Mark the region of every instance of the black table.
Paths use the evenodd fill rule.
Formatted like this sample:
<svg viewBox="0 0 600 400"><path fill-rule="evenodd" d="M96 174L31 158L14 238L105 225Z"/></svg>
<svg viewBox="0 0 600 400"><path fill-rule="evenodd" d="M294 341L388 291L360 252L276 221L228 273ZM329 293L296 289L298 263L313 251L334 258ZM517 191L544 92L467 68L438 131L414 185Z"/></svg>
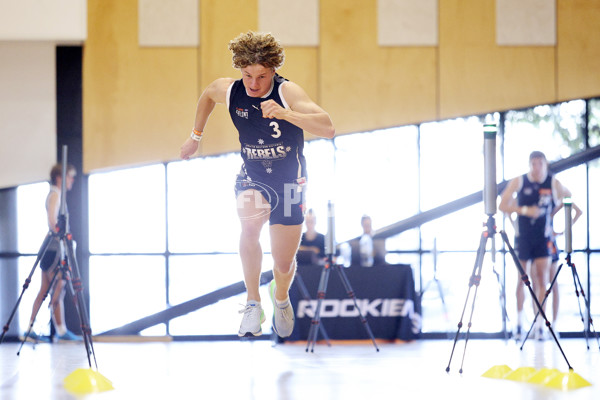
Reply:
<svg viewBox="0 0 600 400"><path fill-rule="evenodd" d="M375 338L387 340L412 340L418 337L421 325L420 304L415 291L411 265L399 264L395 265L378 265L368 268L353 266L343 269L354 292L360 309L367 320ZM361 340L370 338L358 315L354 302L348 295L336 268L332 268L321 309L321 322L329 338L333 340ZM296 322L293 334L285 340L307 340L311 322L316 308L318 287L324 266L313 265L298 265L296 278L290 289L290 296L296 316ZM303 282L311 299L305 299L301 286ZM318 340L325 339L320 332Z"/></svg>

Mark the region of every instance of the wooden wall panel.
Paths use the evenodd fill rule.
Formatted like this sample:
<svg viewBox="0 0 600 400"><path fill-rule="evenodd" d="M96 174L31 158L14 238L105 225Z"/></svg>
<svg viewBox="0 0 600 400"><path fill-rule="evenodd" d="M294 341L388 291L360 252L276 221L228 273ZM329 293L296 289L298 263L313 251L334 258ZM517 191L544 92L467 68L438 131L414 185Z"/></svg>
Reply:
<svg viewBox="0 0 600 400"><path fill-rule="evenodd" d="M88 17L89 37L85 45L83 74L84 128L83 146L84 152L84 171L128 165L142 164L176 158L182 142L191 129L197 96L198 58L196 48L140 48L138 44L137 0L90 0Z"/></svg>
<svg viewBox="0 0 600 400"><path fill-rule="evenodd" d="M600 92L600 1L594 0L558 0L558 44L557 51L558 89L557 100L566 100L575 98L599 96Z"/></svg>
<svg viewBox="0 0 600 400"><path fill-rule="evenodd" d="M464 115L468 115L555 101L555 51L553 47L500 47L495 44L495 17L493 0L440 0L440 105L439 118L443 119Z"/></svg>
<svg viewBox="0 0 600 400"><path fill-rule="evenodd" d="M557 0L557 46L496 46L495 0L439 0L439 46L377 46L377 0L320 0L320 47L286 47L286 62L280 73L305 88L309 95L330 113L339 134L365 131L577 98L600 95L600 4L595 0ZM88 37L84 52L84 166L86 171L137 164L178 159L178 150L192 126L197 99L204 87L219 76L241 77L232 66L228 42L242 32L258 29L258 0L199 0L200 46L196 49L157 48L141 50L137 43L137 0L90 0L88 4ZM211 116L199 155L210 155L239 150L238 137L225 107L219 105Z"/></svg>
<svg viewBox="0 0 600 400"><path fill-rule="evenodd" d="M321 0L320 86L322 105L331 115L338 133L356 132L413 123L418 121L436 119L436 50L432 47L414 47L394 48L377 46L377 30L376 1L355 0L342 2L334 0Z"/></svg>
<svg viewBox="0 0 600 400"><path fill-rule="evenodd" d="M228 48L229 41L243 32L258 29L258 2L243 0L202 0L201 5L201 75L199 92L217 78L224 77L241 78L241 72L232 66L232 55ZM288 79L292 80L302 86L314 100L318 101L317 59L318 53L317 49L312 47L285 47L285 62L283 66L278 72ZM201 143L199 155L211 155L233 151L239 151L239 144L237 132L224 105L217 105L211 116L205 129L206 134ZM231 13L231 10L243 9L244 13ZM192 112L189 119L193 123L194 116ZM227 18L227 24L222 24L223 18Z"/></svg>
<svg viewBox="0 0 600 400"><path fill-rule="evenodd" d="M258 15L257 0L248 1L244 0L201 0L201 69L200 90L202 90L215 79L223 77L241 78L241 73L232 67L232 56L228 48L229 41L243 32L250 30L257 31ZM201 143L199 154L208 155L239 150L240 147L236 130L226 109L225 105L217 105L211 116L205 129L206 134ZM195 102L194 109L187 117L190 128L194 122Z"/></svg>
<svg viewBox="0 0 600 400"><path fill-rule="evenodd" d="M285 50L285 59L283 67L278 72L279 74L301 86L312 99L319 104L321 104L321 98L319 88L318 62L319 58L318 48L312 47L287 47ZM305 132L305 137L307 140L317 138L314 136Z"/></svg>

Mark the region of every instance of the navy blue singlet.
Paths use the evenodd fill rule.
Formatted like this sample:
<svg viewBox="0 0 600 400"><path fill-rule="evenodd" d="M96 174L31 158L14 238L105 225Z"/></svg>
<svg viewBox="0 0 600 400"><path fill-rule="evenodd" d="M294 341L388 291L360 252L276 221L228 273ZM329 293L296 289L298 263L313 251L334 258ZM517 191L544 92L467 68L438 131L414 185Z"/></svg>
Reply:
<svg viewBox="0 0 600 400"><path fill-rule="evenodd" d="M529 217L518 215L517 236L525 237L550 238L552 234L552 220L551 216L553 204L552 185L552 177L550 173L542 183L532 182L529 180L527 174L524 174L522 187L517 194L517 202L519 207L524 206L532 206L537 205L542 211L541 215L535 219Z"/></svg>
<svg viewBox="0 0 600 400"><path fill-rule="evenodd" d="M276 73L271 91L263 97L259 98L248 96L242 80L236 80L228 90L228 109L233 122L239 133L239 139L241 146L241 154L243 161L242 172L248 180L266 184L277 190L287 183L303 182L306 177L306 166L303 150L304 143L303 130L295 125L283 120L263 118L260 104L267 100L272 99L285 108L287 105L281 95L281 86L287 80Z"/></svg>

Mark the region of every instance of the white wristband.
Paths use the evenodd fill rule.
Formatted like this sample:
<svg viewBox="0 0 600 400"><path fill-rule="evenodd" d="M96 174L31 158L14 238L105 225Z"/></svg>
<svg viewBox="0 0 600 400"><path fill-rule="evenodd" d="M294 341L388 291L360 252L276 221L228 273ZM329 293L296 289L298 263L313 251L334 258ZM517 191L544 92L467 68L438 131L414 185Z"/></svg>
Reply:
<svg viewBox="0 0 600 400"><path fill-rule="evenodd" d="M201 140L202 136L201 132L200 134L195 133L197 132L196 130L192 130L190 137L194 140L198 142Z"/></svg>

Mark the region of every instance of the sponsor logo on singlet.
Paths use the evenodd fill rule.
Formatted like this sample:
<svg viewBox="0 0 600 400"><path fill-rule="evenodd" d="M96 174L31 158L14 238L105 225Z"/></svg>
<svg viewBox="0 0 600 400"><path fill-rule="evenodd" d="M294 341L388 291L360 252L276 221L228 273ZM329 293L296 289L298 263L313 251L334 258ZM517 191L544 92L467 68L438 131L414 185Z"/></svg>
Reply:
<svg viewBox="0 0 600 400"><path fill-rule="evenodd" d="M236 114L240 117L246 119L248 119L248 109L244 109L242 108L236 107Z"/></svg>

